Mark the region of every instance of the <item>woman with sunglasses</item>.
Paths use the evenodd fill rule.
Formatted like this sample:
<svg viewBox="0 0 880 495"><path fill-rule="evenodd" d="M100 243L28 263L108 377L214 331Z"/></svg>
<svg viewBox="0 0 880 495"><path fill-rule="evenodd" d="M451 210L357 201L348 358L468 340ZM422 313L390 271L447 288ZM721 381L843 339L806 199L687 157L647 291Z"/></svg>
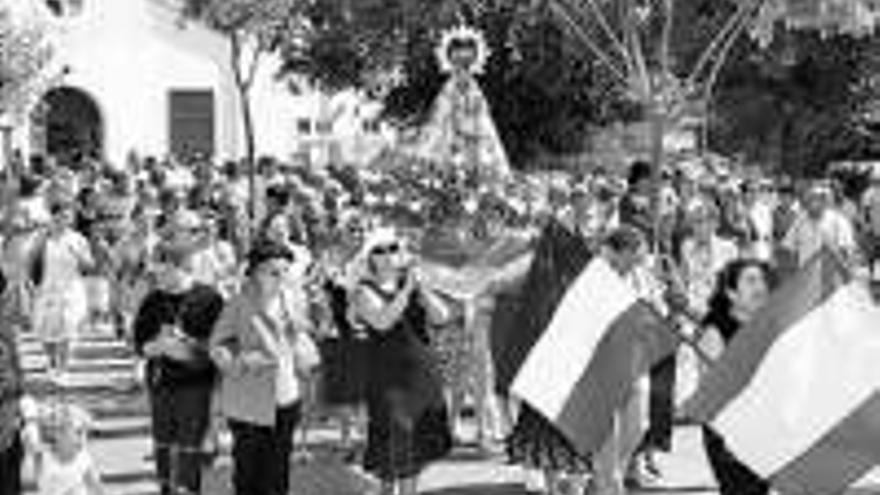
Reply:
<svg viewBox="0 0 880 495"><path fill-rule="evenodd" d="M446 311L439 299L419 283L412 257L403 251L401 241L393 231L382 229L367 238L362 251L365 273L352 293L352 315L356 323L364 325L369 336L368 353L370 367L366 392L368 418L367 447L364 461L365 467L382 481L382 495L412 495L417 493L417 477L427 464L446 455L452 443L442 385L426 328L429 322L441 325L447 318Z"/></svg>
<svg viewBox="0 0 880 495"><path fill-rule="evenodd" d="M310 357L303 353L308 337L309 322L300 315L292 312L285 298L284 280L288 275L294 255L280 243L258 242L248 255L247 280L241 292L229 302L218 322L210 343L211 356L221 371L221 410L228 420L233 437L234 487L236 495L285 495L289 492L290 458L293 449L293 433L301 418L303 391L299 376L311 369Z"/></svg>

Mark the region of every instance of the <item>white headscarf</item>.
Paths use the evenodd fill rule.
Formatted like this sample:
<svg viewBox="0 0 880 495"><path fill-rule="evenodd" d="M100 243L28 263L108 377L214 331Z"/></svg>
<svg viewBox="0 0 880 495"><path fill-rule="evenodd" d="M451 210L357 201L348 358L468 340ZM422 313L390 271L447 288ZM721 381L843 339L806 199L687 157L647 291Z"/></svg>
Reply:
<svg viewBox="0 0 880 495"><path fill-rule="evenodd" d="M392 227L382 226L365 233L364 240L357 255L353 258L350 273L354 283L364 280L370 276L369 263L369 258L371 254L376 248L387 245L398 244L403 248L405 243L403 237Z"/></svg>

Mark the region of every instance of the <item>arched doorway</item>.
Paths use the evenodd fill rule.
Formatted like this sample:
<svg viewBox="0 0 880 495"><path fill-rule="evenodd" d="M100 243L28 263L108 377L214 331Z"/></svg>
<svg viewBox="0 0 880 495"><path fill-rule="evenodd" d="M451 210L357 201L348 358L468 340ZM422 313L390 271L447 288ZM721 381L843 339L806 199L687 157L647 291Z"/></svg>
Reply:
<svg viewBox="0 0 880 495"><path fill-rule="evenodd" d="M75 87L61 86L50 90L44 95L34 116L34 126L39 136L39 148L62 161L77 163L84 158L101 158L103 154L104 126L100 110L94 99L86 92Z"/></svg>

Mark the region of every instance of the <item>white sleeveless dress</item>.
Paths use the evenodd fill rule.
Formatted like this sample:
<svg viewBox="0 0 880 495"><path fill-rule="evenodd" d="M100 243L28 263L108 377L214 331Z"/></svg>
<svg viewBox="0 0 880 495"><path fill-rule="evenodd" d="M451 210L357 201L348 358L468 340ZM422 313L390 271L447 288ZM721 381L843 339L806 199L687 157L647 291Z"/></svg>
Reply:
<svg viewBox="0 0 880 495"><path fill-rule="evenodd" d="M80 260L92 260L88 243L82 235L74 231L68 231L57 237L47 239L44 253L43 276L42 282L36 291L34 314L34 327L38 336L45 341L61 341L75 338L87 321L89 306L85 280L81 273Z"/></svg>
<svg viewBox="0 0 880 495"><path fill-rule="evenodd" d="M84 447L70 462L61 462L50 452L45 453L42 460L43 464L38 482L38 495L90 495L86 479L87 474L93 470L94 463L92 458Z"/></svg>

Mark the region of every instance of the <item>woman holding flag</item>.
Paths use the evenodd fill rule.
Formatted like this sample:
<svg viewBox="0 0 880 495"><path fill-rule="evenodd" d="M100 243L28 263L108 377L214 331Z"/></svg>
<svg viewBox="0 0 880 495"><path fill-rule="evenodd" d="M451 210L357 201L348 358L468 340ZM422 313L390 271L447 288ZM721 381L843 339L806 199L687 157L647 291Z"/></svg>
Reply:
<svg viewBox="0 0 880 495"><path fill-rule="evenodd" d="M769 265L756 259L739 259L729 263L720 274L713 294L709 303L709 310L703 322L703 329L699 339L701 346L708 355L717 359L722 353L724 348L744 326L748 324L752 317L766 302L770 291L772 276ZM704 443L710 464L718 482L720 495L762 495L768 493L769 485L728 451L723 438L709 427L704 427Z"/></svg>

